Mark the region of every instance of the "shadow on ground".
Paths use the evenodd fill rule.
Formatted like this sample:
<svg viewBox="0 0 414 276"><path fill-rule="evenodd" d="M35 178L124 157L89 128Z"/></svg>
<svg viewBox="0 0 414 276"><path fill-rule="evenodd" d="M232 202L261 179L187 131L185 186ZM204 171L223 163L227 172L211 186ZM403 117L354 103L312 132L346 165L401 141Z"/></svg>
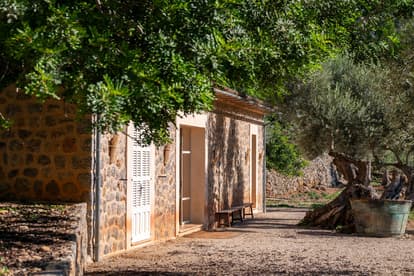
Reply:
<svg viewBox="0 0 414 276"><path fill-rule="evenodd" d="M246 271L242 274L247 275L289 275L294 276L315 275L369 275L360 271L344 269L345 270L336 269L332 269L322 268L319 270L304 272L296 272L288 271L284 269L280 269L265 271ZM111 276L126 276L139 275L137 276L146 275L166 275L170 276L193 275L204 275L206 274L193 272L193 273L166 272L166 271L120 271L114 272L110 271L106 272L105 271L93 273L87 273L83 275ZM220 273L220 275L226 275L224 274ZM227 274L230 275L236 275L234 274Z"/></svg>
<svg viewBox="0 0 414 276"><path fill-rule="evenodd" d="M266 213L284 212L285 213L304 213L310 210L309 208L305 207L296 207L292 208L280 207L269 207L266 209Z"/></svg>
<svg viewBox="0 0 414 276"><path fill-rule="evenodd" d="M175 272L155 271L136 271L130 270L132 271L115 271L117 272L109 271L95 272L87 273L83 274L86 275L95 275L100 276L98 275L113 276L126 276L139 275L137 276L146 275L166 275L170 276L181 275L195 275L195 273L179 273Z"/></svg>

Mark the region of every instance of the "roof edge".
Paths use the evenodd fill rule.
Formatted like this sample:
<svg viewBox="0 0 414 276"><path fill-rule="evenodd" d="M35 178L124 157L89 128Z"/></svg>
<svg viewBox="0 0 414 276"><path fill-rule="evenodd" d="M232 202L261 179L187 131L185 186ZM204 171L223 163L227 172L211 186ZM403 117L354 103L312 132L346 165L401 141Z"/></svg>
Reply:
<svg viewBox="0 0 414 276"><path fill-rule="evenodd" d="M213 87L213 90L218 97L223 96L227 98L231 98L238 102L242 102L252 108L262 112L265 114L273 113L276 109L269 104L252 96L241 94L238 92L229 88L225 87Z"/></svg>

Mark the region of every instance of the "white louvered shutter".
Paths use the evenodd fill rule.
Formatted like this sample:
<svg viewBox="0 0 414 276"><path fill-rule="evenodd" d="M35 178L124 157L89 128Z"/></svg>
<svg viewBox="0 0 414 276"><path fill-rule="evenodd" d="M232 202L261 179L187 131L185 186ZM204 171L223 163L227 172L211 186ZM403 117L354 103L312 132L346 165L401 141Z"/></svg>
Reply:
<svg viewBox="0 0 414 276"><path fill-rule="evenodd" d="M129 161L129 169L132 173L131 186L130 184L132 196L131 202L132 204L132 217L131 221L132 225L132 242L137 242L148 239L150 238L151 230L150 224L151 218L151 151L151 147L142 147L136 142L135 138L139 137L139 131L135 128L133 128L133 133L131 141L130 154L132 160Z"/></svg>

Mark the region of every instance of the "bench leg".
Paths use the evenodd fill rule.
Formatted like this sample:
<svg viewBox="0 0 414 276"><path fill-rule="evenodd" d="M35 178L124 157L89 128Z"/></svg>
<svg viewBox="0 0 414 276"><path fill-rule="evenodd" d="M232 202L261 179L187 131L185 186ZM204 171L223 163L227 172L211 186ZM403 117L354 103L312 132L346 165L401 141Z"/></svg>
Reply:
<svg viewBox="0 0 414 276"><path fill-rule="evenodd" d="M243 222L243 219L242 208L237 210L236 209L233 213L232 211L231 217L232 215L232 224L233 224L235 220L239 220L239 221ZM234 215L237 214L237 217Z"/></svg>
<svg viewBox="0 0 414 276"><path fill-rule="evenodd" d="M218 216L218 226L226 226L230 227L232 223L231 216L231 214L229 213L219 213Z"/></svg>
<svg viewBox="0 0 414 276"><path fill-rule="evenodd" d="M252 205L251 205L243 208L243 217L244 219L246 215L250 215L253 220L254 217L252 209ZM248 208L249 209L249 213L246 213L246 212L245 208Z"/></svg>
<svg viewBox="0 0 414 276"><path fill-rule="evenodd" d="M216 213L216 216L218 227L222 226L221 225L221 215Z"/></svg>

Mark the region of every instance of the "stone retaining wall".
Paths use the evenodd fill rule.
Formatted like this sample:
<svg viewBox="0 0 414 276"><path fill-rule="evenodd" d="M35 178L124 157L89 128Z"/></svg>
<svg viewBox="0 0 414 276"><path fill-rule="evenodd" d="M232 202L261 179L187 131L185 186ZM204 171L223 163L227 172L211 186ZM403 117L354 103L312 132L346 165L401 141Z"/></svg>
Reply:
<svg viewBox="0 0 414 276"><path fill-rule="evenodd" d="M2 91L0 95L0 111L4 116L12 121L12 127L7 130L0 130L0 199L11 200L23 200L81 202L88 202L91 188L91 148L90 117L80 121L76 121L76 110L74 106L60 101L51 100L41 103L34 98L17 91L15 86L11 85Z"/></svg>
<svg viewBox="0 0 414 276"><path fill-rule="evenodd" d="M0 202L0 257L1 261L0 266L6 266L10 271L10 275L69 275L74 276L83 275L87 258L87 245L88 235L86 215L87 209L87 203L58 205L42 204L35 203L31 204L28 203L24 204L8 202Z"/></svg>
<svg viewBox="0 0 414 276"><path fill-rule="evenodd" d="M69 217L75 221L72 224L72 228L68 232L72 238L63 250L67 253L58 257L47 265L44 271L31 274L33 275L62 275L79 276L83 274L86 267L87 253L87 232L86 209L86 203L73 205ZM57 231L57 235L62 234Z"/></svg>
<svg viewBox="0 0 414 276"><path fill-rule="evenodd" d="M311 161L307 167L303 169L303 176L293 177L283 175L274 170L267 171L266 196L267 197L271 198L283 196L293 193L302 192L306 192L310 188L314 188L319 186L330 187L334 184L332 176L332 158L326 154Z"/></svg>

